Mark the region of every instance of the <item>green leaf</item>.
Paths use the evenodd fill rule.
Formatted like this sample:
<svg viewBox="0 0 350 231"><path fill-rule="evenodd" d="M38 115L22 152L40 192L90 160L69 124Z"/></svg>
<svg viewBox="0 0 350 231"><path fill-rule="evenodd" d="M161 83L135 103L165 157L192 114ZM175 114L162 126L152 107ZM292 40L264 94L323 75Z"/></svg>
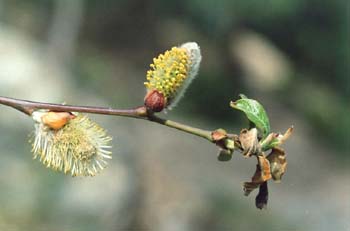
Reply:
<svg viewBox="0 0 350 231"><path fill-rule="evenodd" d="M241 97L242 98L236 101L235 102L231 101L230 106L238 110L240 110L244 112L249 120L262 132L264 138L265 137L270 133L270 126L269 119L264 108L263 107L258 101L252 99L248 99L245 95L240 95Z"/></svg>

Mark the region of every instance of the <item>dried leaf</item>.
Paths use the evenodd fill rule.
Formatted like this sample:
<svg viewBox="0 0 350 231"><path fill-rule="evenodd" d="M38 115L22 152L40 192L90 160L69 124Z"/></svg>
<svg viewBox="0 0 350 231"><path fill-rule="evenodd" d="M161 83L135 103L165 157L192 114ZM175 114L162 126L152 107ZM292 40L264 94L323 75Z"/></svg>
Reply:
<svg viewBox="0 0 350 231"><path fill-rule="evenodd" d="M257 208L261 209L266 208L268 200L268 188L267 181L266 181L262 183L259 188L259 192L255 199L255 203Z"/></svg>
<svg viewBox="0 0 350 231"><path fill-rule="evenodd" d="M261 170L261 179L262 181L266 181L270 179L271 179L272 175L271 177L270 165L269 161L264 155L260 155L259 157L258 155L258 163Z"/></svg>
<svg viewBox="0 0 350 231"><path fill-rule="evenodd" d="M290 128L288 128L286 132L280 137L279 138L279 145L281 145L292 135L294 128L292 125Z"/></svg>
<svg viewBox="0 0 350 231"><path fill-rule="evenodd" d="M268 180L271 179L270 166L269 162L265 157L264 155L259 155L261 156L257 156L258 162L255 173L252 178L252 181L250 182L245 182L243 186L244 192L246 196L250 194L253 190L257 188L262 184Z"/></svg>
<svg viewBox="0 0 350 231"><path fill-rule="evenodd" d="M261 183L248 182L244 182L243 187L245 197L246 196L247 196L255 189L259 187Z"/></svg>
<svg viewBox="0 0 350 231"><path fill-rule="evenodd" d="M284 150L280 148L273 148L271 152L267 157L270 163L270 167L273 180L279 182L281 179L286 170L287 163Z"/></svg>
<svg viewBox="0 0 350 231"><path fill-rule="evenodd" d="M291 127L287 129L287 130L282 136L282 134L271 133L263 142L262 140L261 144L263 151L270 150L268 149L274 148L283 144L292 134L294 129L292 125ZM271 134L272 134L274 135L272 136Z"/></svg>
<svg viewBox="0 0 350 231"><path fill-rule="evenodd" d="M257 139L258 132L256 128L254 128L250 130L244 129L242 130L239 136L239 140L243 149L243 154L246 158L247 157L258 154L258 153L260 150L259 146L258 137Z"/></svg>

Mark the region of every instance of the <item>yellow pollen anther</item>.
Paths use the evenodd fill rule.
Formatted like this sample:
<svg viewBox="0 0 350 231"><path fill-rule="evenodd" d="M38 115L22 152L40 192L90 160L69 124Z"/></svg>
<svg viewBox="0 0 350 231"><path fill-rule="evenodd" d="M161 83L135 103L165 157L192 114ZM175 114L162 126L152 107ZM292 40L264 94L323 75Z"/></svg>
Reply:
<svg viewBox="0 0 350 231"><path fill-rule="evenodd" d="M145 82L145 85L148 90L156 90L163 94L169 101L176 96L176 94L180 87L181 87L187 76L190 60L187 50L184 48L174 47L162 54L161 53L158 57L153 59L153 64L150 64L151 70L147 71L146 78L148 82Z"/></svg>

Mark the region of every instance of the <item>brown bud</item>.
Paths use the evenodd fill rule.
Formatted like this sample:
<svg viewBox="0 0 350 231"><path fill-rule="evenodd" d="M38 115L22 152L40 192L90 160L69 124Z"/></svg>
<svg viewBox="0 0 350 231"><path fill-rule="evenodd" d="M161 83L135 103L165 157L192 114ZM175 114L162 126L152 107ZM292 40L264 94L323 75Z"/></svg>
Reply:
<svg viewBox="0 0 350 231"><path fill-rule="evenodd" d="M216 130L211 133L212 139L216 142L224 139L227 138L227 132L225 130L221 129L218 129Z"/></svg>
<svg viewBox="0 0 350 231"><path fill-rule="evenodd" d="M166 99L163 94L159 92L156 90L152 90L147 93L144 99L144 103L147 108L153 112L161 112L166 106Z"/></svg>
<svg viewBox="0 0 350 231"><path fill-rule="evenodd" d="M68 112L48 112L41 117L42 122L47 126L55 130L57 130L61 128L71 119L75 117L75 116Z"/></svg>

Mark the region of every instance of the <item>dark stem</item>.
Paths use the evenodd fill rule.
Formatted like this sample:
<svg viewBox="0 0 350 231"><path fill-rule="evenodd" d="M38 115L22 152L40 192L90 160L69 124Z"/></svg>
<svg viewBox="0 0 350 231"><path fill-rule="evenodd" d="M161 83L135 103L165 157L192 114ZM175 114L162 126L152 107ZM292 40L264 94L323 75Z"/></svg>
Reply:
<svg viewBox="0 0 350 231"><path fill-rule="evenodd" d="M124 110L120 109L116 109L104 107L82 106L65 105L61 104L55 104L38 102L23 100L0 96L0 104L6 105L14 108L30 116L35 110L43 109L47 109L53 111L81 112L88 113L100 114L109 115L113 115L129 117L139 118L143 118L147 115L145 109L141 107L133 109L126 109Z"/></svg>

